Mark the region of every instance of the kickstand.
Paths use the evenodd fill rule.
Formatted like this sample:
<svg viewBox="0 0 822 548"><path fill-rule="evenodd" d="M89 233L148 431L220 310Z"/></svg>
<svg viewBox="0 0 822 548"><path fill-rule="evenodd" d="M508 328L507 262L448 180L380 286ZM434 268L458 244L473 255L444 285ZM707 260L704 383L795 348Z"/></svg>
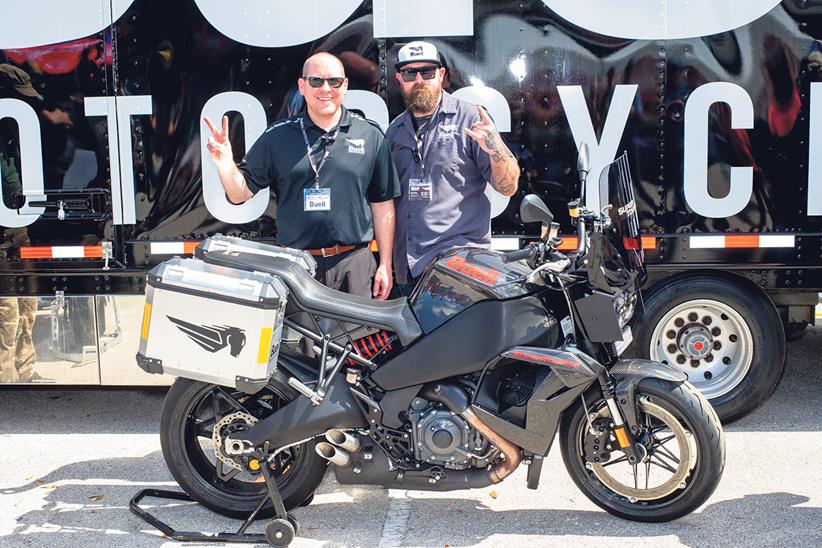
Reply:
<svg viewBox="0 0 822 548"><path fill-rule="evenodd" d="M181 541L243 543L268 543L273 546L284 547L289 545L299 531L299 525L295 517L287 512L275 480L267 466L268 442L266 442L263 452L264 458L260 459L263 464L261 468L265 481L268 497L264 497L236 532L211 533L188 531L178 531L139 506L143 498L149 497L185 501L194 501L190 496L183 492L152 489L141 490L130 500L129 509L136 515L171 539ZM258 514L270 500L275 512L275 518L265 527L265 534L249 534L244 531L255 521Z"/></svg>

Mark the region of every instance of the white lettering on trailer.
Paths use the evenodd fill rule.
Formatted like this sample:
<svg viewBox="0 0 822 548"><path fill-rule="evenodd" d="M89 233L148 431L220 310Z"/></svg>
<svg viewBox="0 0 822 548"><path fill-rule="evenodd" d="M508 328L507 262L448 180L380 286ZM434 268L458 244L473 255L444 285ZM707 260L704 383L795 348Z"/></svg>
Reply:
<svg viewBox="0 0 822 548"><path fill-rule="evenodd" d="M234 110L243 116L245 142L248 149L266 129L267 123L265 111L262 104L252 95L241 92L225 92L216 95L207 101L202 110L200 118L200 138L202 181L202 190L205 204L208 210L215 218L230 224L241 224L250 222L262 216L268 206L270 193L266 191L259 192L246 202L238 205L231 204L226 197L217 169L207 150L207 141L210 131L201 118L208 116L219 128L224 114Z"/></svg>
<svg viewBox="0 0 822 548"><path fill-rule="evenodd" d="M605 166L614 160L638 89L638 85L617 85L614 90L600 140L597 139L582 87L583 86L556 86L578 151L583 142L588 144L590 155L590 168L586 190L586 206L599 210L599 198L598 183L600 175Z"/></svg>
<svg viewBox="0 0 822 548"><path fill-rule="evenodd" d="M493 120L499 132L504 133L511 131L511 118L510 107L505 97L496 89L482 85L475 85L462 88L452 94L458 98L474 104L482 105L487 111ZM491 218L495 218L503 212L510 202L510 197L504 196L495 190L491 185L487 184L484 192L491 205Z"/></svg>
<svg viewBox="0 0 822 548"><path fill-rule="evenodd" d="M761 17L780 4L780 0L750 0L738 1L696 0L637 0L618 2L611 0L542 0L544 4L563 18L580 27L604 35L622 38L655 40L660 39L681 39L708 36L725 32L741 27Z"/></svg>
<svg viewBox="0 0 822 548"><path fill-rule="evenodd" d="M731 167L728 194L723 197L712 196L708 187L708 146L710 106L720 101L728 104L731 112L731 129L753 129L754 114L752 101L746 91L738 85L727 82L715 82L705 84L695 89L688 98L685 109L684 136L684 196L689 207L697 214L710 218L722 218L734 216L746 207L752 194L753 170L752 166L738 167Z"/></svg>
<svg viewBox="0 0 822 548"><path fill-rule="evenodd" d="M0 119L9 117L15 120L19 129L20 163L19 169L23 193L26 198L26 204L18 210L9 209L0 198L0 226L12 228L24 227L34 223L45 210L40 207L36 208L28 205L29 198L43 198L44 181L42 157L41 131L37 115L33 108L23 101L10 98L1 98L0 103Z"/></svg>
<svg viewBox="0 0 822 548"><path fill-rule="evenodd" d="M375 38L454 36L470 36L474 35L473 0L373 0L373 25Z"/></svg>
<svg viewBox="0 0 822 548"><path fill-rule="evenodd" d="M88 37L104 30L114 21L118 20L134 0L70 0L30 0L25 2L5 3L3 13L0 19L0 49L11 49L36 47Z"/></svg>
<svg viewBox="0 0 822 548"><path fill-rule="evenodd" d="M822 215L822 82L812 82L810 86L809 146L808 184L807 215L816 216Z"/></svg>
<svg viewBox="0 0 822 548"><path fill-rule="evenodd" d="M229 1L195 0L198 7L207 20L219 31L229 38L248 45L263 47L284 47L302 44L316 40L330 33L342 25L361 3L361 0L316 0L297 2L261 2L257 0L235 0Z"/></svg>
<svg viewBox="0 0 822 548"><path fill-rule="evenodd" d="M150 95L134 95L130 96L106 97L85 97L85 116L106 116L108 129L110 171L111 179L111 190L113 209L112 215L114 225L136 224L136 215L134 173L132 158L133 151L132 142L131 116L152 114L152 101ZM121 154L125 161L121 162Z"/></svg>

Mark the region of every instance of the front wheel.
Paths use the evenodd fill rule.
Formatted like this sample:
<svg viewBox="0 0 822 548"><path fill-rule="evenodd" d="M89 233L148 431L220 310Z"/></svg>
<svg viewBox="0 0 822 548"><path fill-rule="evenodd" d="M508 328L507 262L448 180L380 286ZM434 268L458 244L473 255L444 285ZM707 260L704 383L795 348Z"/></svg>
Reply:
<svg viewBox="0 0 822 548"><path fill-rule="evenodd" d="M687 383L680 384L650 378L642 380L637 391L639 433L635 438L644 456L639 463L631 464L621 450L611 429L612 419L606 403L600 396L587 403L587 408L580 403L567 411L562 421L560 433L561 451L566 468L579 489L593 502L610 513L628 520L647 522L665 522L684 516L701 506L715 490L723 471L725 452L723 433L717 416L706 399Z"/></svg>

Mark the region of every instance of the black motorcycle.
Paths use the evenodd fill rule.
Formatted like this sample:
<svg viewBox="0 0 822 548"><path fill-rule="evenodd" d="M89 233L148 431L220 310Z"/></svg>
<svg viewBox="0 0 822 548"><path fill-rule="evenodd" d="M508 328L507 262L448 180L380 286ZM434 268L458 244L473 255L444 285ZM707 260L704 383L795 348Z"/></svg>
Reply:
<svg viewBox="0 0 822 548"><path fill-rule="evenodd" d="M163 405L161 430L162 452L174 477L190 498L220 514L243 519L275 515L265 534L273 545L287 545L295 534L296 519L286 511L309 504L330 463L340 484L374 484L392 488L442 491L485 487L503 480L522 464L528 465L527 487L537 489L542 464L557 434L565 467L581 491L600 508L628 520L659 522L676 519L700 507L715 490L723 470L725 453L722 427L710 404L688 383L686 375L658 362L619 358L630 341L630 322L641 306L639 288L645 276L642 247L627 160L624 155L605 170L599 182L601 211L586 207L583 198L569 204L569 213L578 230L577 250L566 255L558 251L557 227L548 208L535 196L526 196L519 212L525 223L542 223L541 239L512 253L465 247L441 255L426 271L410 298L379 302L334 291L318 284L304 268L288 260L241 253L200 253L203 262L277 275L290 290L277 368L264 388L253 393L181 378L175 381ZM587 163L583 152L579 165L584 198Z"/></svg>

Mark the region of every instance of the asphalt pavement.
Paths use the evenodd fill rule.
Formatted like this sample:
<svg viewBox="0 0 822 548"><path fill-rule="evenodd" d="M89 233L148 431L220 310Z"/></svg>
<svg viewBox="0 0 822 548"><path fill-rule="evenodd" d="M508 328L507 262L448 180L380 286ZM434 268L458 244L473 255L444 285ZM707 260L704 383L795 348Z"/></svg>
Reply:
<svg viewBox="0 0 822 548"><path fill-rule="evenodd" d="M441 493L340 486L328 475L311 505L296 511L304 533L291 546L606 546L822 546L822 365L822 327L811 329L806 337L789 345L787 372L774 396L756 412L726 428L727 460L723 479L708 503L695 513L669 524L638 524L612 517L591 504L574 486L563 467L558 450L547 457L538 491L526 489L524 467L495 488ZM0 388L0 546L103 546L148 547L177 545L128 512L128 502L135 492L146 487L175 488L161 455L157 431L164 390L60 389ZM236 529L240 522L220 517L190 503L160 503L156 513L180 529L210 531Z"/></svg>

